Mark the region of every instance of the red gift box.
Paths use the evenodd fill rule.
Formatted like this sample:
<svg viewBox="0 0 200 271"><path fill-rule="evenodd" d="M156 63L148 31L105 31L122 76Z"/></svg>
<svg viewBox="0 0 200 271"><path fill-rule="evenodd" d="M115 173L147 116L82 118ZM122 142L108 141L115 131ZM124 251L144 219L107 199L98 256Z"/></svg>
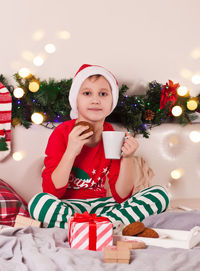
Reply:
<svg viewBox="0 0 200 271"><path fill-rule="evenodd" d="M109 219L105 217L99 217L95 214L89 214L88 212L84 212L83 214L74 213L74 217L69 218L68 225L68 234L69 244L71 248L81 249L94 250L102 250L103 247L110 245L112 245L113 241L113 226Z"/></svg>

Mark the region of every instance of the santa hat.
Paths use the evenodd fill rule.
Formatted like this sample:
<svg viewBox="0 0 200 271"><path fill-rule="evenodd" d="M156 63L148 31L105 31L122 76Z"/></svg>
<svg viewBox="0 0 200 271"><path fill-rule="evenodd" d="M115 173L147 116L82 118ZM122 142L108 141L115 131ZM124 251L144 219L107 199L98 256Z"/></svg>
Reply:
<svg viewBox="0 0 200 271"><path fill-rule="evenodd" d="M11 96L7 88L0 82L0 161L4 159L10 152L11 130L11 116L12 100Z"/></svg>
<svg viewBox="0 0 200 271"><path fill-rule="evenodd" d="M77 97L81 86L85 79L86 79L90 76L94 75L99 74L105 77L110 84L112 90L112 94L113 100L111 112L113 111L116 106L118 101L119 91L118 83L116 79L113 74L101 66L85 64L80 67L78 71L75 75L70 89L69 96L69 102L71 106L71 110L70 115L71 119L77 118L78 116L77 103Z"/></svg>

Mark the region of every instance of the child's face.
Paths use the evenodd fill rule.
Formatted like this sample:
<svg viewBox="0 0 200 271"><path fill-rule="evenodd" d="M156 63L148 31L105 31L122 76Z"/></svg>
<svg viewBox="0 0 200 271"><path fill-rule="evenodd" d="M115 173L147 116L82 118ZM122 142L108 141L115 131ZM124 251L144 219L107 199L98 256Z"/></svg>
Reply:
<svg viewBox="0 0 200 271"><path fill-rule="evenodd" d="M102 76L98 77L100 78L91 77L93 78L87 78L82 84L80 88L79 93L77 97L77 105L79 118L90 121L104 121L106 117L110 114L112 106L112 93L110 85L108 81Z"/></svg>

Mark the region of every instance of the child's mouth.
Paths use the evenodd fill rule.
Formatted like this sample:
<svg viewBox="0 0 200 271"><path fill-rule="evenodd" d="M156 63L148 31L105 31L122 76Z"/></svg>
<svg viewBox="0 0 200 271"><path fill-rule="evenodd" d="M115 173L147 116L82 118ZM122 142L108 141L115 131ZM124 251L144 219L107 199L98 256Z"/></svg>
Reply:
<svg viewBox="0 0 200 271"><path fill-rule="evenodd" d="M88 110L93 111L101 111L103 109L97 108L88 108Z"/></svg>

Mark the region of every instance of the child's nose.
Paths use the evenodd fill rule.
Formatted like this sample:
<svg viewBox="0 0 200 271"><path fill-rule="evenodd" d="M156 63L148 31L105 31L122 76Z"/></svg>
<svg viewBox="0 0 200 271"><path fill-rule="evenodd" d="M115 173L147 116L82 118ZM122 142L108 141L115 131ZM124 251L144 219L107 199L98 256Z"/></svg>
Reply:
<svg viewBox="0 0 200 271"><path fill-rule="evenodd" d="M100 99L98 95L94 95L92 98L92 102L95 103L99 103L100 101Z"/></svg>

